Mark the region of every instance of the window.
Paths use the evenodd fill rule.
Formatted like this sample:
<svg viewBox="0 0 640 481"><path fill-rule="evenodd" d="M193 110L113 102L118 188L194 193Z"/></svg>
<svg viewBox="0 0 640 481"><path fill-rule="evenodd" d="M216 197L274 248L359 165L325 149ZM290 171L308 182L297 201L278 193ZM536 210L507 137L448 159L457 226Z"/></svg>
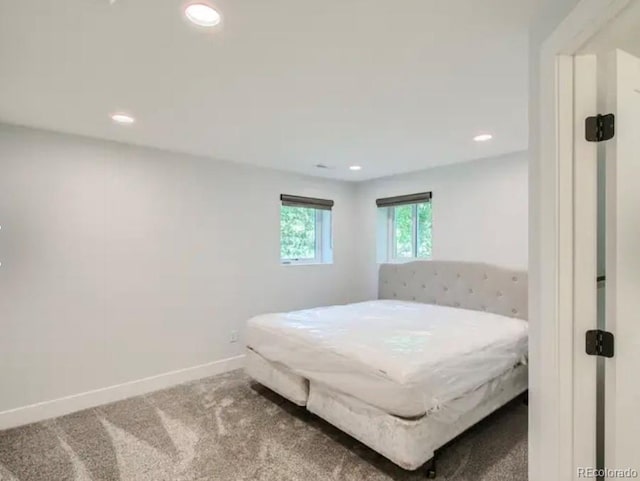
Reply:
<svg viewBox="0 0 640 481"><path fill-rule="evenodd" d="M432 258L432 212L431 193L422 193L376 200L379 209L378 222L378 262L401 261Z"/></svg>
<svg viewBox="0 0 640 481"><path fill-rule="evenodd" d="M281 250L280 255L282 264L316 264L332 262L332 244L331 211L334 201L328 200L286 195L282 194L281 199L282 203L280 212L281 242Z"/></svg>

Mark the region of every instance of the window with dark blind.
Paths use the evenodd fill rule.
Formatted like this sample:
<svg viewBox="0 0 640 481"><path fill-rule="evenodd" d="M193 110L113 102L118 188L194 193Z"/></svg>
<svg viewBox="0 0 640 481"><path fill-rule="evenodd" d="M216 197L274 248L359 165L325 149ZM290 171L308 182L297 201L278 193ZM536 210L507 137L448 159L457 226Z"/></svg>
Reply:
<svg viewBox="0 0 640 481"><path fill-rule="evenodd" d="M333 259L332 230L332 222L331 215L334 202L330 200L281 194L280 223L280 250L281 264L312 264L331 263Z"/></svg>
<svg viewBox="0 0 640 481"><path fill-rule="evenodd" d="M379 244L379 250L384 251L378 257L390 261L399 261L431 258L432 254L432 196L431 192L420 193L386 198L377 199L376 204L380 210L379 221L386 224L386 236Z"/></svg>

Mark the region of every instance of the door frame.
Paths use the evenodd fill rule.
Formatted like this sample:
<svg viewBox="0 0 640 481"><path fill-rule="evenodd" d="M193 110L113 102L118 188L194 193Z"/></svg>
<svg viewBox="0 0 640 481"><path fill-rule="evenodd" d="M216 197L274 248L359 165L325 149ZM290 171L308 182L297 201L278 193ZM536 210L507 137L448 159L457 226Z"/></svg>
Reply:
<svg viewBox="0 0 640 481"><path fill-rule="evenodd" d="M584 350L584 331L589 320L582 317L584 313L585 277L592 271L582 269L574 260L587 246L580 243L593 241L574 234L574 229L586 229L590 225L575 211L583 207L581 196L587 194L575 180L585 174L575 170L576 161L594 155L595 150L573 140L583 126L585 111L597 107L591 93L596 76L594 58L579 57L580 49L623 11L634 0L581 0L542 45L540 53L540 82L538 155L532 158L530 185L531 212L530 223L530 357L529 480L578 480L577 467L595 467L595 363L587 359ZM593 423L576 422L592 411ZM574 374L587 372L593 368L593 375L587 380ZM584 398L584 393L593 388L593 397Z"/></svg>

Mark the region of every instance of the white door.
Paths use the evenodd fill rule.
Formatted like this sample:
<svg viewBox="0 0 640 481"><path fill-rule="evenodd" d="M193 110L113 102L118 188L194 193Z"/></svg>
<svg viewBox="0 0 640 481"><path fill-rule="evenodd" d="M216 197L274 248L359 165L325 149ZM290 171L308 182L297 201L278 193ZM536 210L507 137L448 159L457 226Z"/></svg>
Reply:
<svg viewBox="0 0 640 481"><path fill-rule="evenodd" d="M640 474L640 59L620 50L610 54L605 64L606 85L603 91L607 111L615 114L615 137L606 142L606 306L605 316L606 329L615 335L615 356L605 361L605 466L609 469L636 469ZM613 473L605 479L620 479L620 475Z"/></svg>

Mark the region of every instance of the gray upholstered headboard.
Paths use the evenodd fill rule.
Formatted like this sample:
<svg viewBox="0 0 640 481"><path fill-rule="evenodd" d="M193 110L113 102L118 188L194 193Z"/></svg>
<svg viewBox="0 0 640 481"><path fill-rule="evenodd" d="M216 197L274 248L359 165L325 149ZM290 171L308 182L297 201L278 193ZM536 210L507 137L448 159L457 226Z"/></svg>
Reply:
<svg viewBox="0 0 640 481"><path fill-rule="evenodd" d="M527 319L528 311L528 299L527 275L525 271L511 270L488 264L451 261L417 261L399 264L384 264L380 266L379 277L379 299L396 299L443 305L481 311L485 311L516 318Z"/></svg>

